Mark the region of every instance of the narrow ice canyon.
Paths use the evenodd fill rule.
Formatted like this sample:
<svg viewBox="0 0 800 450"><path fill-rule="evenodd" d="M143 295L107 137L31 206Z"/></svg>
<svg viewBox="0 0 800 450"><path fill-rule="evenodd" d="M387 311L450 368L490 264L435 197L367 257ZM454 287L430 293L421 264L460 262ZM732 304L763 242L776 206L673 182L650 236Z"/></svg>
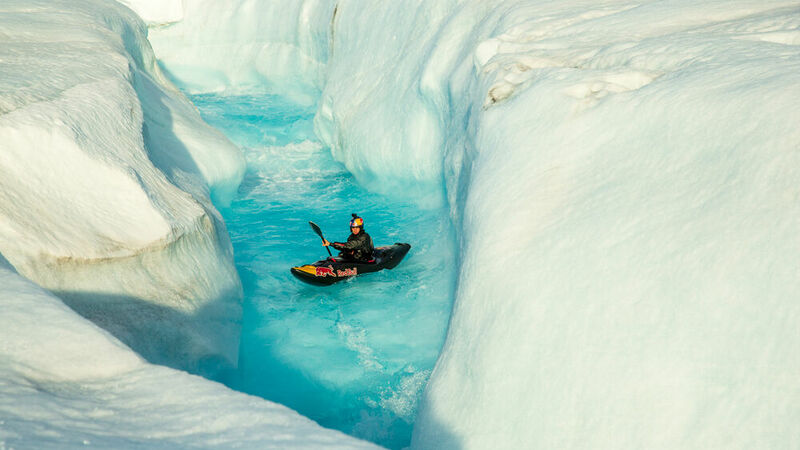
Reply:
<svg viewBox="0 0 800 450"><path fill-rule="evenodd" d="M6 0L0 11L0 449L101 447L390 448L800 448L800 297L800 10L795 1L499 1L461 0L389 2L342 0L76 0ZM353 193L385 239L415 239L406 268L325 292L296 289L278 253L291 246L308 261L322 254L317 240L292 230L291 221L323 220L332 234L355 203L343 194L310 200L316 190ZM279 386L286 371L302 375L290 390ZM253 226L282 230L252 237ZM332 406L327 417L309 398ZM310 321L320 333L303 334ZM339 338L346 348L326 347Z"/></svg>

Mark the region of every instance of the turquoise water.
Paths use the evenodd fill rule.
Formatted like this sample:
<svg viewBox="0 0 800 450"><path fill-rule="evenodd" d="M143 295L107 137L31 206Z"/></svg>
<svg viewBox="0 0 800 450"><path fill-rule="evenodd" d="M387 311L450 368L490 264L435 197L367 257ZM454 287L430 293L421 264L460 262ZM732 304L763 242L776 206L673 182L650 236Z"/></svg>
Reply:
<svg viewBox="0 0 800 450"><path fill-rule="evenodd" d="M389 198L365 191L316 139L313 132L313 110L274 96L221 96L208 94L191 96L206 121L222 131L245 152L249 168L235 200L222 213L232 239L237 267L243 283L245 298L239 372L225 383L236 389L287 405L321 424L395 449L408 445L417 404L441 348L451 307L455 272L451 226L446 214L438 210L422 210L401 197ZM328 240L344 241L349 233L348 224L352 212L360 214L376 246L408 241L412 247L405 260L394 270L365 275L330 287L315 287L298 282L288 271L291 266L323 259L328 254L308 225L309 219L319 225Z"/></svg>

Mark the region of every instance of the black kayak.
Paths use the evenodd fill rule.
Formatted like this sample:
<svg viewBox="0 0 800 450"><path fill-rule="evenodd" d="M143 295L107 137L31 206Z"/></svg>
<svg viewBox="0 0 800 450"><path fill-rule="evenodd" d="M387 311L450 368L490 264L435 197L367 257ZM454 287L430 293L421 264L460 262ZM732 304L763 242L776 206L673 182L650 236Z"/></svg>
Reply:
<svg viewBox="0 0 800 450"><path fill-rule="evenodd" d="M369 262L362 262L346 259L340 256L328 258L314 263L291 268L291 273L300 280L311 284L325 286L365 273L376 272L385 269L392 269L399 264L410 249L410 245L406 243L395 243L394 245L378 247L374 249L374 259Z"/></svg>

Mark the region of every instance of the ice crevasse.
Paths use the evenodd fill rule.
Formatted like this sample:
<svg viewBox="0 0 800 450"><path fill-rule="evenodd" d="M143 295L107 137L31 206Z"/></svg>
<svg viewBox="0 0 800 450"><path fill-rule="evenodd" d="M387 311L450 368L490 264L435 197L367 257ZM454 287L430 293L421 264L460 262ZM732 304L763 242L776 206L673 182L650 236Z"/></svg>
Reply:
<svg viewBox="0 0 800 450"><path fill-rule="evenodd" d="M424 205L446 205L457 225L460 245L460 275L447 340L425 395L414 430L413 448L791 448L800 445L800 391L799 374L800 262L800 118L796 104L800 94L800 12L794 2L488 1L395 2L321 1L282 2L186 0L177 21L162 20L151 29L151 42L165 68L195 91L259 86L318 99L316 133L365 187L414 196Z"/></svg>
<svg viewBox="0 0 800 450"><path fill-rule="evenodd" d="M260 87L318 102L317 134L367 188L416 196L423 205L449 207L459 232L460 274L448 337L417 416L413 448L796 448L800 443L799 327L800 257L800 130L796 102L800 95L800 12L794 2L469 1L411 2L306 1L124 1L151 23L150 38L164 67L192 91ZM162 77L145 42L143 23L113 2L8 2L0 6L0 170L1 252L19 272L51 290L150 359L199 369L202 361L234 358L236 303L239 288L223 226L207 197L230 195L242 170L242 160L226 140L200 123L195 112ZM97 407L125 381L135 399L162 397L167 388L122 375L160 371L121 350L118 364L102 375L66 370L92 354L28 344L48 337L49 328L25 326L27 304L8 301L34 287L3 264L4 330L17 330L27 343L3 340L2 389L9 387L0 444L36 431L13 403L29 391L44 411L60 400L77 416L59 415L62 436L107 435L80 421L83 412L105 418L140 402L121 401L110 411ZM45 305L81 336L64 344L92 335L105 352L119 343L38 290L30 304ZM133 330L115 316L184 325ZM213 342L195 334L194 320L220 321ZM97 403L81 402L101 378L111 384L96 391ZM110 286L103 272L126 273L131 278ZM210 445L200 431L178 443ZM129 437L149 425L132 419ZM189 346L148 346L160 340Z"/></svg>

